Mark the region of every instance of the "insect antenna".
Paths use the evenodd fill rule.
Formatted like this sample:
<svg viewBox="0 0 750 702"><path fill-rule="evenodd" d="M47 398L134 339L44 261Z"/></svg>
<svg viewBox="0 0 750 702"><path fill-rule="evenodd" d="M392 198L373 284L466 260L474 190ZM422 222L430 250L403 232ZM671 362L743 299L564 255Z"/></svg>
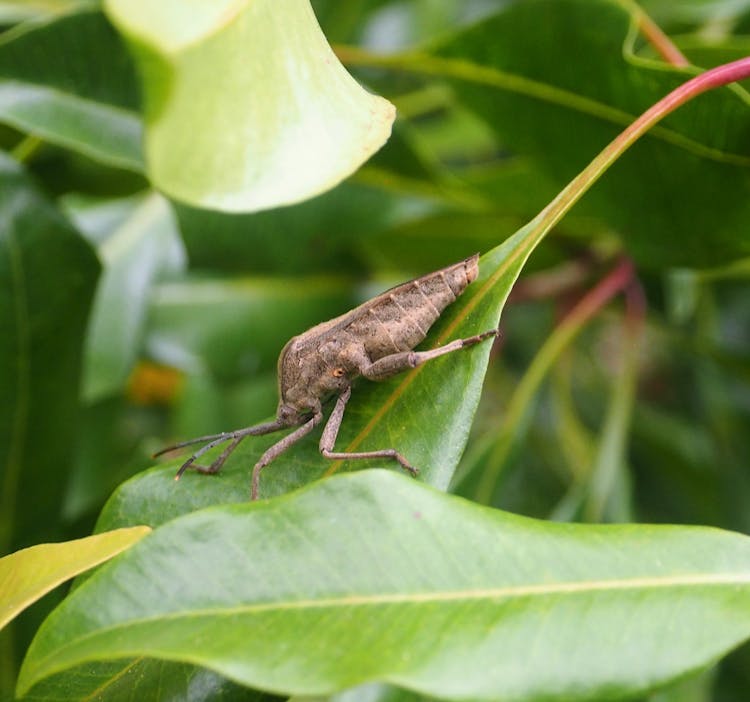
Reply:
<svg viewBox="0 0 750 702"><path fill-rule="evenodd" d="M223 433L199 437L188 440L165 447L152 454L152 458L155 458L172 451L196 444L215 440L223 437L228 439L233 432L223 432Z"/></svg>

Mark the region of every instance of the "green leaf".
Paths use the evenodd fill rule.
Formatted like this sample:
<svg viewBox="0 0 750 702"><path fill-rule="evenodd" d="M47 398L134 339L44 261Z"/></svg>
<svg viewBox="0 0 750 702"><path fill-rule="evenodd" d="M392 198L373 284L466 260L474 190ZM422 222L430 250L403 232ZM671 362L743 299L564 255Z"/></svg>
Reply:
<svg viewBox="0 0 750 702"><path fill-rule="evenodd" d="M3 24L8 25L27 20L42 19L46 17L70 12L82 6L90 5L94 0L21 0L5 0L0 3L0 20Z"/></svg>
<svg viewBox="0 0 750 702"><path fill-rule="evenodd" d="M49 516L59 514L61 496L65 485L77 423L77 397L84 331L100 266L91 248L53 206L37 192L23 168L6 156L0 155L0 291L0 398L0 528L0 554L36 541L53 539Z"/></svg>
<svg viewBox="0 0 750 702"><path fill-rule="evenodd" d="M543 174L561 187L594 155L642 111L699 70L677 69L635 54L637 12L626 3L603 0L538 0L508 3L504 10L472 27L457 33L424 52L385 57L380 64L449 79L461 100L488 123L502 143L516 153L531 157ZM627 152L576 209L579 214L593 214L614 226L628 252L644 267L675 265L705 267L731 261L750 252L750 229L742 224L750 219L750 94L737 85L708 93L672 114ZM543 47L529 52L529 46Z"/></svg>
<svg viewBox="0 0 750 702"><path fill-rule="evenodd" d="M750 636L750 538L709 528L653 526L591 526L545 523L485 508L436 492L388 471L369 471L326 481L279 500L207 509L167 524L81 585L45 622L29 650L19 678L19 693L49 675L85 662L144 655L206 666L241 683L288 694L328 694L364 682L378 680L449 699L598 699L638 694L710 663Z"/></svg>
<svg viewBox="0 0 750 702"><path fill-rule="evenodd" d="M188 371L209 370L218 377L236 378L261 369L275 369L279 348L292 336L303 331L323 319L333 317L343 312L347 300L353 301L352 285L340 279L317 277L286 278L246 277L232 279L197 276L155 286L150 304L147 342L150 356L155 360Z"/></svg>
<svg viewBox="0 0 750 702"><path fill-rule="evenodd" d="M109 559L128 548L152 530L148 527L141 526L107 532L68 542L36 545L0 558L0 629L24 609L61 583Z"/></svg>
<svg viewBox="0 0 750 702"><path fill-rule="evenodd" d="M443 489L448 485L465 444L470 424L476 408L489 350L486 345L460 353L451 354L385 383L376 385L363 383L354 402L349 405L338 443L339 451L347 452L395 447L406 456L410 463L421 468L426 481ZM544 236L599 178L646 130L672 111L681 103L672 99L662 101L634 123L622 137L614 140L529 224L484 257L478 281L455 303L434 328L427 343L446 342L451 338L464 337L495 327L509 290L531 252ZM126 523L133 513L138 523L154 524L153 519L161 520L212 502L241 499L240 486L236 479L233 487L231 474L223 476L224 480L202 481L206 491L198 497L185 494L176 500L173 487L167 488L164 473L150 472L126 485L105 508L99 528L111 528ZM329 475L341 469L341 462L326 465L307 440L294 448L270 472L276 481L285 481L279 491L278 482L262 490L265 497L289 489L309 478ZM716 86L714 73L710 82L704 77L681 89L681 100ZM273 440L268 438L245 442L254 445L248 465L252 465ZM239 451L231 456L236 461L246 453ZM279 473L278 466L283 465L286 474Z"/></svg>
<svg viewBox="0 0 750 702"><path fill-rule="evenodd" d="M153 286L160 277L185 267L185 255L170 205L158 194L152 193L123 201L116 200L93 204L71 204L68 209L74 220L90 238L99 241L98 252L104 266L103 274L95 299L91 322L86 340L83 398L90 403L121 391L125 385L141 348L148 305Z"/></svg>
<svg viewBox="0 0 750 702"><path fill-rule="evenodd" d="M352 181L347 181L317 197L298 204L251 214L227 214L177 205L176 211L191 263L198 268L212 268L246 273L253 271L268 273L269 269L280 274L308 272L360 270L362 266L352 254L353 243L368 239L375 232L387 226L400 202L396 195L372 188L364 187Z"/></svg>
<svg viewBox="0 0 750 702"><path fill-rule="evenodd" d="M151 182L172 197L197 206L228 211L253 211L296 202L330 189L354 171L387 140L396 113L391 103L364 90L343 68L324 39L308 1L280 4L273 0L192 2L187 10L183 2L149 2L145 0L108 0L105 4L108 15L129 40L141 69L145 97L146 123L145 148Z"/></svg>
<svg viewBox="0 0 750 702"><path fill-rule="evenodd" d="M142 135L138 107L138 90L132 63L119 38L100 12L88 11L19 26L5 33L0 40L0 121L59 145L72 149L103 163L136 171L143 169L140 143Z"/></svg>
<svg viewBox="0 0 750 702"><path fill-rule="evenodd" d="M138 659L88 663L42 681L23 696L22 702L90 702L95 699L99 702L114 702L179 700L183 702L272 702L279 698L240 686L212 671L187 664L143 658Z"/></svg>

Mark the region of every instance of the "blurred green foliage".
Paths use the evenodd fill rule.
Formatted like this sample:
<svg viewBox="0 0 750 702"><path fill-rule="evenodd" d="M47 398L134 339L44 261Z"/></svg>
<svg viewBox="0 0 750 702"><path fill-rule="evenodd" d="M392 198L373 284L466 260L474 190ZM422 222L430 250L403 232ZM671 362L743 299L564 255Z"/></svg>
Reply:
<svg viewBox="0 0 750 702"><path fill-rule="evenodd" d="M108 497L123 481L152 465L150 453L172 440L248 425L271 415L276 406L275 359L287 338L356 304L389 285L495 246L538 212L628 122L692 73L669 68L635 31L630 4L602 0L507 2L484 0L319 0L312 5L329 40L366 50L340 56L355 75L400 108L393 138L354 177L313 201L256 214L227 215L169 202L149 190L142 168L138 91L133 62L94 2L0 3L0 145L6 152L0 164L0 556L36 542L89 535ZM535 517L584 520L598 474L610 469L614 476L596 519L713 525L750 534L750 85L746 83L702 97L676 113L626 155L535 253L505 311L467 451L456 473L453 491L471 498L492 464L492 505ZM750 53L750 2L643 3L695 67L707 68ZM646 303L632 388L623 370L634 343L626 328L634 309L617 297L590 316L557 352L528 397L517 394L541 349L576 303L623 259L632 260ZM652 696L652 700L736 701L750 689L750 650L745 645L710 671ZM263 699L198 668L147 661L139 664L177 696L202 685L207 699ZM47 597L0 634L0 697L9 695L20 662L37 625L55 603ZM453 58L499 72L491 85L463 79L440 66ZM503 429L503 417L514 402L518 422ZM96 674L116 678L117 664L106 664Z"/></svg>

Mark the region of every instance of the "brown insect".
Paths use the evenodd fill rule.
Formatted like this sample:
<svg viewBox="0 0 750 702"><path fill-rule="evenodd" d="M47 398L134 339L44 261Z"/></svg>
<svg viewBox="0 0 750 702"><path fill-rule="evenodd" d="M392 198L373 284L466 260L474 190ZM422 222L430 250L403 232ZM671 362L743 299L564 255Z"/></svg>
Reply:
<svg viewBox="0 0 750 702"><path fill-rule="evenodd" d="M321 455L334 460L353 459L392 458L414 476L419 472L394 448L360 452L337 452L333 450L351 392L352 381L359 376L375 381L379 381L443 355L478 343L497 334L495 329L427 351L414 351L445 308L452 303L478 275L478 258L476 254L460 262L392 288L341 316L318 325L291 339L282 350L278 363L279 407L274 421L219 434L200 437L164 448L154 456L197 443L208 442L182 464L176 475L175 481L189 468L209 474L218 472L228 457L245 437L270 433L296 426L295 430L270 447L255 464L252 475L251 499L257 500L261 470L291 446L308 434L323 421L322 403L331 396L337 396L336 404L324 428L319 444ZM230 442L222 453L207 467L194 463L208 451L225 442Z"/></svg>

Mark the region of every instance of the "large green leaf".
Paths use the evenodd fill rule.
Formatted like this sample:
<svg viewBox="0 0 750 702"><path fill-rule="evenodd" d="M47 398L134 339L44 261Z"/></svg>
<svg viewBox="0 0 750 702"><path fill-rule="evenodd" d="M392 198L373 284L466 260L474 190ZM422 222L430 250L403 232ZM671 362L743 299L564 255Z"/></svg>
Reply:
<svg viewBox="0 0 750 702"><path fill-rule="evenodd" d="M49 675L84 662L143 655L204 665L244 684L285 693L326 694L369 680L381 680L449 699L561 700L614 698L644 691L711 662L750 636L750 538L707 528L635 526L588 526L545 523L489 509L426 488L388 471L368 471L327 481L279 500L213 508L167 523L80 586L47 620L30 648L19 678L20 693Z"/></svg>
<svg viewBox="0 0 750 702"><path fill-rule="evenodd" d="M39 544L0 558L0 628L32 603L61 583L109 559L126 549L151 530L147 527L131 527L63 543Z"/></svg>
<svg viewBox="0 0 750 702"><path fill-rule="evenodd" d="M424 50L384 57L341 53L344 58L450 80L460 100L485 120L506 150L532 158L545 177L563 187L588 160L646 108L696 72L697 68L678 69L636 54L638 11L629 3L612 0L525 0L507 3L503 11ZM746 89L735 86L707 94L674 113L623 156L587 197L576 212L594 214L615 228L628 252L644 267L675 265L706 267L750 254L750 156L750 98Z"/></svg>
<svg viewBox="0 0 750 702"><path fill-rule="evenodd" d="M92 249L52 205L37 192L22 168L6 156L0 156L0 328L0 397L0 467L2 483L0 490L0 554L51 536L49 515L58 514L76 429L76 414L83 336L99 267Z"/></svg>
<svg viewBox="0 0 750 702"><path fill-rule="evenodd" d="M388 139L396 111L389 102L364 90L341 66L322 34L308 0L287 3L259 0L250 3L237 0L191 2L187 11L183 2L149 2L145 0L106 0L107 14L129 40L140 65L145 97L146 123L145 146L149 175L156 186L177 199L198 206L229 211L252 211L300 201L329 189L353 172Z"/></svg>
<svg viewBox="0 0 750 702"><path fill-rule="evenodd" d="M0 121L59 145L73 149L106 164L134 170L143 168L140 145L141 124L138 112L138 90L132 63L119 38L99 11L87 11L49 19L43 22L23 24L4 34L0 40Z"/></svg>

